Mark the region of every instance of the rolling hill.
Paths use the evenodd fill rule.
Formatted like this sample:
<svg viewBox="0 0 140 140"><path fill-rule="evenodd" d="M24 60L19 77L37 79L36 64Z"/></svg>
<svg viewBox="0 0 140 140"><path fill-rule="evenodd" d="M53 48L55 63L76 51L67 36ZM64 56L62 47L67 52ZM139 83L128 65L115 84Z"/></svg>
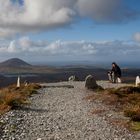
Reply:
<svg viewBox="0 0 140 140"><path fill-rule="evenodd" d="M0 67L28 67L32 66L28 63L18 58L14 58L10 59L0 63Z"/></svg>
<svg viewBox="0 0 140 140"><path fill-rule="evenodd" d="M3 74L9 73L7 74L11 73L9 74L18 73L49 73L56 72L56 68L54 68L46 66L38 66L32 65L28 63L21 59L17 58L11 58L13 59L9 59L5 61L0 63L0 73L5 73Z"/></svg>

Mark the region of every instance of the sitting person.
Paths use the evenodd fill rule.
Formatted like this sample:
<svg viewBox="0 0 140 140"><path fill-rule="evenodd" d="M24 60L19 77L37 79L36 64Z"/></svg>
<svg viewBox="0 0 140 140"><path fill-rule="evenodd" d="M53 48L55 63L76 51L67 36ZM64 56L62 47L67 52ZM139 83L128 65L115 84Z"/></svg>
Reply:
<svg viewBox="0 0 140 140"><path fill-rule="evenodd" d="M116 83L121 83L121 70L119 66L114 62L112 64L112 70L110 71L108 71L108 77L110 82L114 83L118 82Z"/></svg>

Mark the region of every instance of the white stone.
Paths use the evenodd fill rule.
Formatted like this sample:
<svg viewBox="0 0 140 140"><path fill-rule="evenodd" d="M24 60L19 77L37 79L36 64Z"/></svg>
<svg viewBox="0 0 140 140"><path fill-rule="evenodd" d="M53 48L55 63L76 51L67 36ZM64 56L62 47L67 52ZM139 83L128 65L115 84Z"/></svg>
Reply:
<svg viewBox="0 0 140 140"><path fill-rule="evenodd" d="M137 87L139 83L140 85L140 77L138 75L136 78L135 84Z"/></svg>
<svg viewBox="0 0 140 140"><path fill-rule="evenodd" d="M20 85L20 76L18 76L17 82L17 86L19 89Z"/></svg>
<svg viewBox="0 0 140 140"><path fill-rule="evenodd" d="M79 81L78 76L77 78L74 74L72 77L71 75L68 79L68 81Z"/></svg>

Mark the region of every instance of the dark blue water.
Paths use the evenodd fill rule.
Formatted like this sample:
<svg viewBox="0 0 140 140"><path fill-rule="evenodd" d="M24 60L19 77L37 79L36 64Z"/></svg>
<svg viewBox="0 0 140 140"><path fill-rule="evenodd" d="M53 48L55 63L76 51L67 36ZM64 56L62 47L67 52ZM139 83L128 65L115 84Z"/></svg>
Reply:
<svg viewBox="0 0 140 140"><path fill-rule="evenodd" d="M39 75L33 74L1 74L4 76L8 78L15 77L19 77L17 76L24 77L35 77Z"/></svg>

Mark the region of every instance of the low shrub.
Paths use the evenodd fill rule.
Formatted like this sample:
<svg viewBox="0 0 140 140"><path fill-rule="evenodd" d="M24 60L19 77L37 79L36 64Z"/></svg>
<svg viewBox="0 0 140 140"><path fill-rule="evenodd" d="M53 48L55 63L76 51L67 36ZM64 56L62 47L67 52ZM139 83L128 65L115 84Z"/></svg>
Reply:
<svg viewBox="0 0 140 140"><path fill-rule="evenodd" d="M42 88L41 87L40 85L36 84L30 84L26 86L22 85L21 86L20 88L17 88L16 85L10 85L9 87L1 89L0 92L0 115L2 112L6 112L3 110L9 110L10 108L14 108L21 105L22 104L28 104L30 103L28 99L28 97L32 95L32 94L36 94L38 89Z"/></svg>
<svg viewBox="0 0 140 140"><path fill-rule="evenodd" d="M136 122L132 121L129 123L129 125L131 128L131 130L138 131L140 131L140 122Z"/></svg>
<svg viewBox="0 0 140 140"><path fill-rule="evenodd" d="M117 89L114 89L112 92L112 93L123 96L123 95L136 93L140 93L140 87L128 86L124 86L126 87L121 87Z"/></svg>
<svg viewBox="0 0 140 140"><path fill-rule="evenodd" d="M136 87L132 86L124 86L126 87L121 87L117 89L105 89L105 91L103 92L106 97L103 97L102 101L103 101L107 104L115 106L118 110L123 111L125 116L128 117L130 117L130 121L134 122L133 123L133 125L131 125L132 128L136 130L140 130L140 86Z"/></svg>
<svg viewBox="0 0 140 140"><path fill-rule="evenodd" d="M140 121L140 106L132 106L132 107L124 110L124 115L131 118L132 121Z"/></svg>

